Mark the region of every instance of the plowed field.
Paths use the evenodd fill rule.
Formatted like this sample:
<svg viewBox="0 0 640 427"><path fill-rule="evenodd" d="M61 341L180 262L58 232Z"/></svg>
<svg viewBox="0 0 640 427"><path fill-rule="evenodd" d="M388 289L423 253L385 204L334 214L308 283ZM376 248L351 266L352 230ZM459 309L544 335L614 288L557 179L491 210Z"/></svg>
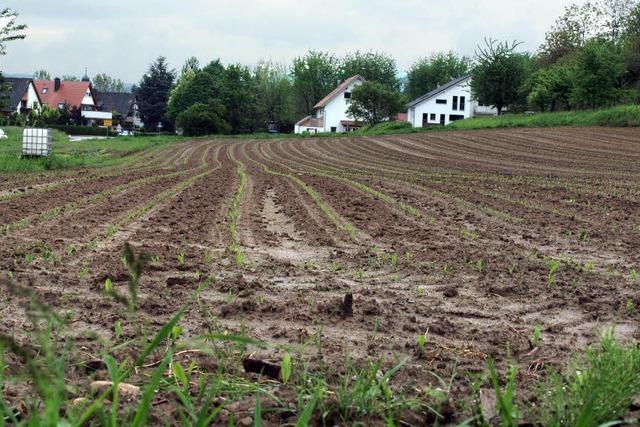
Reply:
<svg viewBox="0 0 640 427"><path fill-rule="evenodd" d="M188 307L180 323L182 340L217 331L263 341L264 347L250 346L243 357L279 363L287 352L294 354L294 370L307 369L338 381L348 359L360 366L366 361L381 361L385 369L405 361L390 382L393 389L427 403L430 389L440 388L448 397L438 412L450 421L468 418L472 376L485 370L490 357L502 372L509 361L517 363L520 400L529 399L528 384L544 375L545 366L560 366L575 352L596 341L599 328L613 324L617 337L639 339L640 284L633 272L640 270L640 133L634 129L559 128L433 133L378 137L251 140L197 140L160 147L135 155L119 166L27 175L0 175L0 268L3 278L0 331L22 343L29 341L31 331L23 296L9 292L9 281L35 291L43 302L66 316L74 348L67 380L79 397L92 380L107 375L101 370L87 374L76 363L100 357L106 343L116 345L144 332L151 336L187 301L206 277L213 280ZM138 310L133 314L104 292L107 278L116 290L126 294L129 273L121 258L126 243L150 258L139 280ZM175 356L185 366L197 362L201 372L216 372L223 364L217 357L192 351ZM238 405L226 407L217 422L252 416L255 397L237 396ZM274 393L272 408L296 407L295 395L284 385L272 380L264 385ZM174 419L178 403L159 394L153 405L154 420ZM432 421L434 414L422 406L397 415L405 424L418 425ZM276 424L293 420L297 411L266 410L265 422ZM30 392L25 384L7 384L4 396L14 404ZM119 362L135 355L139 348L124 346L111 352ZM384 416L350 414L365 424L384 424ZM251 382L267 381L239 368L227 367ZM539 324L541 340L535 347L531 337ZM8 369L18 369L20 360L8 357ZM135 377L144 385L144 368Z"/></svg>

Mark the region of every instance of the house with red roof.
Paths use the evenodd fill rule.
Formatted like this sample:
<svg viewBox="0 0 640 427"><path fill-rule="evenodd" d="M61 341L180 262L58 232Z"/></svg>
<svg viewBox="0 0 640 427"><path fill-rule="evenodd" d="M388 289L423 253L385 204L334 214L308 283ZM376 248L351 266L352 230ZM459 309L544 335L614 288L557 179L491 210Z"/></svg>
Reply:
<svg viewBox="0 0 640 427"><path fill-rule="evenodd" d="M363 83L365 80L361 75L355 75L341 82L338 86L315 105L313 114L306 117L295 124L294 132L297 133L309 132L313 133L324 132L348 132L356 129L361 126L347 113L352 91L355 87Z"/></svg>
<svg viewBox="0 0 640 427"><path fill-rule="evenodd" d="M86 77L79 81L63 81L58 78L51 80L36 80L35 85L39 96L43 104L53 109L56 108L62 109L66 106L70 109L76 109L79 111L84 123L91 125L102 125L105 120L112 120L112 113L108 112L98 111L95 95L90 81Z"/></svg>

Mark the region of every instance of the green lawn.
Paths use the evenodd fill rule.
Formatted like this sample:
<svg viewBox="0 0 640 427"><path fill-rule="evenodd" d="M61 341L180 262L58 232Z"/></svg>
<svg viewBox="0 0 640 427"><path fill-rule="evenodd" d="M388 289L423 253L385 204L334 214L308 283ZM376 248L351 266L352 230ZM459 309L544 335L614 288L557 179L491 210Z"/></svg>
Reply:
<svg viewBox="0 0 640 427"><path fill-rule="evenodd" d="M115 162L129 155L151 147L175 141L181 138L172 136L121 137L106 139L99 139L71 142L66 134L53 130L52 152L50 156L38 158L21 158L22 138L22 128L16 127L2 127L9 139L0 140L0 172L31 172L52 169L62 169L81 166L97 166Z"/></svg>
<svg viewBox="0 0 640 427"><path fill-rule="evenodd" d="M609 108L593 110L525 114L509 114L498 116L479 117L455 122L446 127L446 129L475 129L521 127L542 127L565 126L599 126L622 127L635 127L640 126L640 105L626 105Z"/></svg>

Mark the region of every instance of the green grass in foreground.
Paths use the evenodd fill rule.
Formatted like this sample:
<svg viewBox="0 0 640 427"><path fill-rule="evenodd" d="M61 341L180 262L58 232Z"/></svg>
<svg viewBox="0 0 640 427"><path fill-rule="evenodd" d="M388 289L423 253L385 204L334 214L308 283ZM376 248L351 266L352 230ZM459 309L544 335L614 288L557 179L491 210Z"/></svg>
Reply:
<svg viewBox="0 0 640 427"><path fill-rule="evenodd" d="M121 137L106 139L98 139L70 142L66 134L53 130L52 155L38 158L21 158L22 142L22 127L3 127L4 132L8 135L7 139L0 140L0 172L34 172L52 169L63 169L82 166L98 166L115 162L131 154L165 143L176 141L180 137L168 136Z"/></svg>

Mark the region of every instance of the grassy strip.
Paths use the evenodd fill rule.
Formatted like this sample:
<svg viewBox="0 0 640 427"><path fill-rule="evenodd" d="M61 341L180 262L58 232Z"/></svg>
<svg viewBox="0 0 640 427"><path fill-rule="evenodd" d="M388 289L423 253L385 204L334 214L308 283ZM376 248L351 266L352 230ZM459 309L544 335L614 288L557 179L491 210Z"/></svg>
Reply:
<svg viewBox="0 0 640 427"><path fill-rule="evenodd" d="M0 143L0 172L31 172L58 169L65 169L83 166L92 167L123 163L132 155L156 147L180 140L180 137L168 136L121 137L107 139L98 139L72 142L63 134L57 131L53 131L52 146L52 154L46 157L32 158L21 158L22 134L22 128L12 127L5 127L8 138Z"/></svg>
<svg viewBox="0 0 640 427"><path fill-rule="evenodd" d="M483 129L492 128L535 127L580 126L636 127L640 125L640 105L626 105L596 110L525 114L509 114L497 116L478 117L454 122L445 128L455 130L464 129Z"/></svg>
<svg viewBox="0 0 640 427"><path fill-rule="evenodd" d="M238 231L237 229L240 211L239 210L240 204L247 182L247 175L241 162L236 159L231 155L232 159L236 165L236 174L240 180L237 190L231 204L230 212L229 213L231 242L228 250L234 254L236 265L241 267L245 264L245 255L238 241Z"/></svg>
<svg viewBox="0 0 640 427"><path fill-rule="evenodd" d="M0 224L0 235L5 235L12 231L15 231L23 229L30 225L43 221L48 221L53 219L64 213L77 209L88 204L123 192L134 186L142 185L165 178L169 178L185 174L191 171L180 171L167 174L143 178L125 183L110 189L85 197L78 201L70 202L64 205L55 207L34 215L6 224Z"/></svg>
<svg viewBox="0 0 640 427"><path fill-rule="evenodd" d="M337 230L346 232L352 240L356 240L356 229L351 225L342 220L338 214L329 206L326 204L314 189L299 178L289 173L284 173L270 169L264 164L256 160L252 159L250 160L262 167L265 172L271 175L283 177L289 179L302 189L319 207L328 219L335 225Z"/></svg>

